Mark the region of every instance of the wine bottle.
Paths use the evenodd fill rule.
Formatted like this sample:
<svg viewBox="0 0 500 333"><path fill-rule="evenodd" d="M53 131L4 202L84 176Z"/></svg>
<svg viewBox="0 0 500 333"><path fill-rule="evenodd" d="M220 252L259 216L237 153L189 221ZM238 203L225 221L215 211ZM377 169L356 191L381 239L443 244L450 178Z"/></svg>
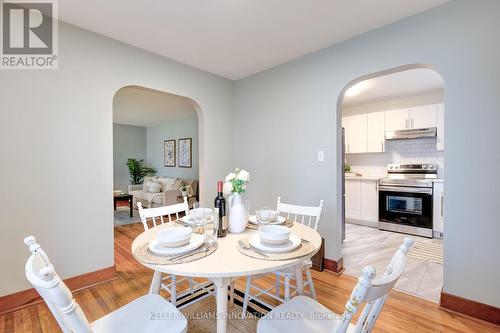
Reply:
<svg viewBox="0 0 500 333"><path fill-rule="evenodd" d="M217 196L215 197L214 204L215 208L218 208L219 213L215 222L218 222L217 237L225 237L227 233L226 212L225 197L224 199L223 192L223 181L218 181L217 184Z"/></svg>

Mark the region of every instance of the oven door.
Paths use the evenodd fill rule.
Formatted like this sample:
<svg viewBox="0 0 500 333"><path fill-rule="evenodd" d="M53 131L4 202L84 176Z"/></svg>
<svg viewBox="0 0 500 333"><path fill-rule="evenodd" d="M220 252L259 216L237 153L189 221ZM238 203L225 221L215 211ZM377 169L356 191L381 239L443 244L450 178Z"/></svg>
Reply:
<svg viewBox="0 0 500 333"><path fill-rule="evenodd" d="M397 224L412 227L432 229L433 225L432 216L433 207L432 192L432 188L389 186L379 186L379 221L384 222Z"/></svg>

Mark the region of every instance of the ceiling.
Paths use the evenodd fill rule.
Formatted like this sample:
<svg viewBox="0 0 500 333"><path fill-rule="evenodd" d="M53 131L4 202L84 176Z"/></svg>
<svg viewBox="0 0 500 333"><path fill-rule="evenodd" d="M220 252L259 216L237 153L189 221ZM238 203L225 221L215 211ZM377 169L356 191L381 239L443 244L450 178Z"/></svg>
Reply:
<svg viewBox="0 0 500 333"><path fill-rule="evenodd" d="M344 106L352 106L394 98L415 96L433 92L442 92L444 89L444 83L442 77L434 70L420 68L422 69L413 69L382 76L367 80L361 82L360 92L353 96L344 96L343 103Z"/></svg>
<svg viewBox="0 0 500 333"><path fill-rule="evenodd" d="M165 124L165 123L188 117L197 119L196 111L190 102L187 98L163 92L135 86L131 86L120 89L115 95L113 102L113 123L118 124L147 127Z"/></svg>
<svg viewBox="0 0 500 333"><path fill-rule="evenodd" d="M331 45L445 3L450 0L243 0L212 0L208 1L184 0L84 0L60 0L59 5L59 18L64 21L212 73L234 80L239 79L324 48Z"/></svg>

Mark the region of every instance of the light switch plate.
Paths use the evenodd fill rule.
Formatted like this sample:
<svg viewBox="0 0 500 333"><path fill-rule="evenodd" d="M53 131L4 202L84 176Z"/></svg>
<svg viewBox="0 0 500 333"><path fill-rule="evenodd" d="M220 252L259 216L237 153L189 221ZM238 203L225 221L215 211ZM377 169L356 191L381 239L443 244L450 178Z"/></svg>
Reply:
<svg viewBox="0 0 500 333"><path fill-rule="evenodd" d="M317 161L319 162L323 162L325 157L324 155L324 151L318 151L317 154Z"/></svg>

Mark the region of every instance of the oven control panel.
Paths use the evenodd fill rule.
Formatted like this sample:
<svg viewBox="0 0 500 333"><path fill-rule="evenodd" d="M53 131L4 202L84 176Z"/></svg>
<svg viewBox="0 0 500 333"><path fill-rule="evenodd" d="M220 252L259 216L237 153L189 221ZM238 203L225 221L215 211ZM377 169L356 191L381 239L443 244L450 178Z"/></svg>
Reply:
<svg viewBox="0 0 500 333"><path fill-rule="evenodd" d="M437 171L437 164L433 163L427 163L423 164L388 164L387 167L387 171L390 173L421 173L425 172L432 173L436 173Z"/></svg>

